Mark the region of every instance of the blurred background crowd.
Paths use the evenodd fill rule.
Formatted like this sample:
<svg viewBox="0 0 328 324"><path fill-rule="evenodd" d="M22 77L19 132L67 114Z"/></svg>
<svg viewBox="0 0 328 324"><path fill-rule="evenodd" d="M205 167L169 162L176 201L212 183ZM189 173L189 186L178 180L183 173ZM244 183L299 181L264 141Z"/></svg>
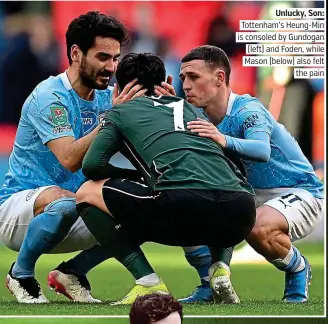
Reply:
<svg viewBox="0 0 328 324"><path fill-rule="evenodd" d="M272 19L275 7L312 7L323 8L324 1L253 1L235 2L231 1L209 2L202 1L196 2L142 2L90 1L86 2L14 1L0 1L0 182L2 183L20 115L22 104L37 84L51 75L55 75L65 70L67 63L65 44L65 34L67 26L73 18L89 10L97 10L119 18L130 30L134 41L123 50L123 54L131 51L156 53L164 60L168 74L174 75L174 85L179 96L183 97L182 87L178 77L181 57L190 49L201 44L210 44L222 48L231 59L232 71L232 90L237 93L248 93L258 97L288 129L300 144L305 154L321 175L323 170L324 150L324 79L302 80L294 80L292 68L250 67L242 67L242 57L245 53L245 44L235 42L235 34L239 29L239 20Z"/></svg>

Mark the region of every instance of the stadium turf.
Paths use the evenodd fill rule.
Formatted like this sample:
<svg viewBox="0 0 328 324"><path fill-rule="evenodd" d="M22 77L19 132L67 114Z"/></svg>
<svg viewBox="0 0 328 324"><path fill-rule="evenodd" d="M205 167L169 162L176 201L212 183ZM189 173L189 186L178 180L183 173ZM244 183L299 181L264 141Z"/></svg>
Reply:
<svg viewBox="0 0 328 324"><path fill-rule="evenodd" d="M284 274L276 270L270 265L232 265L232 278L234 287L242 301L241 305L217 305L213 304L201 305L189 305L184 307L185 315L247 316L252 315L259 316L268 315L272 316L281 315L324 315L324 250L323 243L300 244L299 246L302 252L308 257L313 269L313 279L310 288L310 303L298 305L285 304L280 301L283 293L284 281ZM109 302L123 297L133 286L133 280L127 271L117 262L113 260L107 261L100 265L89 273L88 277L92 285L92 293L94 297L102 299L104 304L75 304L49 290L46 285L47 273L62 261L70 258L71 254L42 256L37 265L36 274L45 294L53 303L42 305L26 305L18 304L6 288L4 284L0 285L0 315L79 315L83 316L90 315L127 315L129 311L129 306L110 306ZM159 275L164 278L167 285L173 295L178 298L188 295L198 283L196 273L187 263L180 248L166 247L154 244L148 244L143 247L150 261ZM10 266L16 257L15 253L4 247L0 247L1 260L0 265L0 272L3 282ZM78 323L101 323L96 319L85 319L79 319ZM128 323L127 319L117 319L113 322L107 319L106 323ZM59 323L59 319L42 319L42 323ZM190 320L185 323L196 323L196 319ZM39 320L25 320L38 324ZM20 323L21 319L11 320ZM76 323L71 318L70 323ZM213 323L208 318L207 323ZM6 320L0 318L0 322ZM66 322L61 320L61 324Z"/></svg>

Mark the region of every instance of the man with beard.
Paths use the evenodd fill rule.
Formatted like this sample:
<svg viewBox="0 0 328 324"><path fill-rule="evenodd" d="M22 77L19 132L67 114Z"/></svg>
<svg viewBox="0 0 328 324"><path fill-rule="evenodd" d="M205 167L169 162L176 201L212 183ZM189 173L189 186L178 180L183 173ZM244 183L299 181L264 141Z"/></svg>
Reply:
<svg viewBox="0 0 328 324"><path fill-rule="evenodd" d="M90 294L90 286L85 275L93 267L109 257L98 244L79 217L76 211L75 193L85 180L81 170L82 160L92 140L99 130L99 123L104 112L112 106L143 94L147 89L141 90L142 86L131 82L119 94L116 85L113 90L108 84L116 70L121 48L129 39L125 27L116 19L97 12L89 12L73 20L69 26L66 35L67 52L69 67L65 72L55 77L50 77L38 85L24 103L15 141L9 163L9 171L6 176L4 184L0 190L0 233L1 241L12 250L19 251L18 257L8 273L6 282L8 288L20 303L48 303L34 275L35 265L39 257L45 253L58 253L85 250L73 259L63 263L54 271L50 273L48 284L72 300L82 302L98 302ZM133 177L129 169L127 175Z"/></svg>

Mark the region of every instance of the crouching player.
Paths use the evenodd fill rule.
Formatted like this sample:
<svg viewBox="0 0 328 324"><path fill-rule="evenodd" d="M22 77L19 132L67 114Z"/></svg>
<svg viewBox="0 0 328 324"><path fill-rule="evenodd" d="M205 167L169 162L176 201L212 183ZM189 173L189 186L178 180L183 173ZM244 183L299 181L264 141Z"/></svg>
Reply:
<svg viewBox="0 0 328 324"><path fill-rule="evenodd" d="M299 303L308 301L308 287L311 277L311 268L307 260L292 243L309 235L316 227L322 218L324 190L311 165L302 152L298 144L285 127L277 122L259 100L248 95L238 95L232 92L229 81L231 70L229 60L223 50L212 46L201 46L190 51L182 60L180 76L187 101L195 106L203 108L210 121L199 119L188 123L188 128L194 133L213 140L223 149L239 155L243 160L248 172L248 181L255 190L257 211L255 227L247 237L247 242L259 253L278 269L285 272L285 287L283 301ZM186 248L186 258L195 267L202 278L202 283L191 296L180 301L187 302L212 301L213 297L207 278L211 260L209 250L205 247ZM220 259L221 285L219 301L226 303L238 303L239 299L233 289L230 279L230 264L233 248L222 250ZM169 90L173 93L171 85L163 84Z"/></svg>
<svg viewBox="0 0 328 324"><path fill-rule="evenodd" d="M205 244L211 247L212 258L211 277L214 294L217 294L217 255L218 247L228 247L242 241L251 231L255 217L255 207L251 189L238 169L223 153L221 148L213 141L188 131L187 122L204 117L200 111L181 98L169 96L154 97L154 85L160 85L165 79L165 70L163 62L156 56L151 54L127 54L119 64L116 75L120 89L135 78L148 89L147 95L116 106L106 113L102 127L92 143L83 161L82 169L86 177L93 180L83 184L77 193L78 211L90 231L101 245L105 248L134 275L139 272L141 264L145 264L139 245L146 241L151 241L169 245L182 246ZM112 166L107 162L118 151L125 155L137 169L146 183L125 180L125 171ZM154 274L150 270L146 276L138 279L137 285L120 303L131 303L138 295L157 292L149 288L141 289L140 286L146 286L145 280ZM204 229L200 234L199 229L200 220Z"/></svg>
<svg viewBox="0 0 328 324"><path fill-rule="evenodd" d="M24 104L13 149L9 162L9 171L6 176L4 185L0 189L0 241L12 250L19 251L17 259L10 269L6 279L7 287L20 303L48 303L35 276L35 265L41 255L47 253L60 253L84 250L71 260L62 263L49 274L49 285L72 300L80 302L100 302L90 295L90 285L86 276L88 271L109 257L97 243L76 212L75 192L85 180L81 170L82 160L87 149L100 127L99 122L104 112L114 104L131 98L142 87L138 86L121 91L120 95L109 86L109 82L116 70L121 47L129 38L124 25L114 18L95 12L89 12L74 19L67 29L66 37L69 66L65 72L41 82L30 95Z"/></svg>

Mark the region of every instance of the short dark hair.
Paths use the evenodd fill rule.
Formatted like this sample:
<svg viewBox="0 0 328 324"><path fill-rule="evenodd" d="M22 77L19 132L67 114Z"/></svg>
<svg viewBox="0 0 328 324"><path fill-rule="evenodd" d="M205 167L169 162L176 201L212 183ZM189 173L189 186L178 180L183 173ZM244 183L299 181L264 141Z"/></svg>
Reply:
<svg viewBox="0 0 328 324"><path fill-rule="evenodd" d="M183 57L181 61L182 63L189 62L193 60L202 60L209 65L215 68L220 67L225 71L226 77L226 85L229 85L231 70L230 62L228 57L222 49L215 46L208 45L204 45L193 49Z"/></svg>
<svg viewBox="0 0 328 324"><path fill-rule="evenodd" d="M66 38L67 56L70 64L72 63L71 54L71 48L75 43L80 48L85 56L87 52L94 44L95 39L97 36L113 38L118 41L121 45L125 45L130 41L130 37L124 25L114 17L99 13L98 11L91 11L81 15L73 20L68 27L66 34Z"/></svg>
<svg viewBox="0 0 328 324"><path fill-rule="evenodd" d="M159 294L153 293L155 294L151 294L143 296L139 296L132 305L130 311L129 318L130 316L130 324L146 324L161 320L167 317L174 312L178 312L180 316L182 323L183 317L182 304L175 299L172 295L166 294L168 295Z"/></svg>
<svg viewBox="0 0 328 324"><path fill-rule="evenodd" d="M138 83L143 85L147 90L146 95L154 95L154 85L160 85L164 80L165 82L166 72L165 67L163 61L157 56L151 53L129 53L123 57L121 61L118 65L116 73L116 79L121 90L131 81L137 78L138 79Z"/></svg>

